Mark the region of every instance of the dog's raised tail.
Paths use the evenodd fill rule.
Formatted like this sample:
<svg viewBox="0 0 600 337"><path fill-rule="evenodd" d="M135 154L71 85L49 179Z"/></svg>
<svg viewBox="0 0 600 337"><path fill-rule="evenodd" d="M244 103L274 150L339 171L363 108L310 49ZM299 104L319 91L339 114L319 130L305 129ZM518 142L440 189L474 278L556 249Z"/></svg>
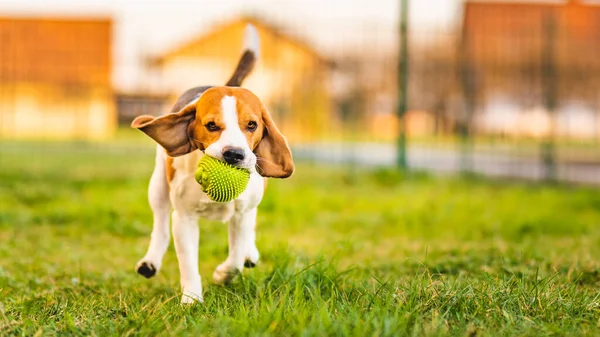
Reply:
<svg viewBox="0 0 600 337"><path fill-rule="evenodd" d="M259 56L260 50L260 42L257 30L252 24L248 24L245 29L244 36L244 50L235 71L226 84L228 86L232 86L236 87L241 85L243 81L251 72Z"/></svg>

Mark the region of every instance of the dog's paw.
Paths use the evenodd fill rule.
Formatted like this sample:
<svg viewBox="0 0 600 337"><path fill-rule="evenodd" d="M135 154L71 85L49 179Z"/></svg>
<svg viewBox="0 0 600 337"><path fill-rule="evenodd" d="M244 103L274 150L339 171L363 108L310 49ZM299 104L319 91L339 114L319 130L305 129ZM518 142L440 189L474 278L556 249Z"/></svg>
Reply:
<svg viewBox="0 0 600 337"><path fill-rule="evenodd" d="M190 291L184 291L184 292L181 299L181 304L184 305L189 305L197 303L203 303L203 300L202 291L198 291L194 292Z"/></svg>
<svg viewBox="0 0 600 337"><path fill-rule="evenodd" d="M249 268L254 268L258 262L260 255L258 249L253 245L249 250L247 254L246 253L246 258L244 263L244 267Z"/></svg>
<svg viewBox="0 0 600 337"><path fill-rule="evenodd" d="M145 260L141 260L136 266L136 272L141 275L147 278L150 278L157 274L158 269L152 262Z"/></svg>
<svg viewBox="0 0 600 337"><path fill-rule="evenodd" d="M232 282L235 278L240 272L240 270L234 267L232 268L228 263L223 263L218 266L215 270L213 274L213 281L216 283L226 285Z"/></svg>

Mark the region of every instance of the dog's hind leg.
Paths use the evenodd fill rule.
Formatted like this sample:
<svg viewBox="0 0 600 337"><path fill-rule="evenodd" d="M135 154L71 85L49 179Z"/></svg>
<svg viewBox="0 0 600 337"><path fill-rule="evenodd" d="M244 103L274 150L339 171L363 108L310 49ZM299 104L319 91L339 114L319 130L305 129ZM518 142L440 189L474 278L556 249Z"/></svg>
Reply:
<svg viewBox="0 0 600 337"><path fill-rule="evenodd" d="M140 260L136 266L136 272L147 278L154 276L161 267L163 257L168 247L170 239L170 232L169 227L171 206L169 198L169 190L166 173L165 160L166 155L161 147L157 145L156 161L154 170L150 180L148 194L149 201L153 214L153 228L150 243L146 255Z"/></svg>

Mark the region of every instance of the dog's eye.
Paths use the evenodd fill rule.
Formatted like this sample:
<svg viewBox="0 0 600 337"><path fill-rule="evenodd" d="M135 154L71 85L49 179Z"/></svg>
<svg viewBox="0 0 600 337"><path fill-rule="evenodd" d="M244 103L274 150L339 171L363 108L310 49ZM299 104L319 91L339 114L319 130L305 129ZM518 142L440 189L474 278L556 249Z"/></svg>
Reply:
<svg viewBox="0 0 600 337"><path fill-rule="evenodd" d="M221 130L220 129L216 124L217 123L210 121L212 122L207 123L205 126L207 130L212 132L217 131Z"/></svg>
<svg viewBox="0 0 600 337"><path fill-rule="evenodd" d="M250 121L249 123L248 121L247 129L248 131L252 131L256 130L257 126L257 123L254 121Z"/></svg>

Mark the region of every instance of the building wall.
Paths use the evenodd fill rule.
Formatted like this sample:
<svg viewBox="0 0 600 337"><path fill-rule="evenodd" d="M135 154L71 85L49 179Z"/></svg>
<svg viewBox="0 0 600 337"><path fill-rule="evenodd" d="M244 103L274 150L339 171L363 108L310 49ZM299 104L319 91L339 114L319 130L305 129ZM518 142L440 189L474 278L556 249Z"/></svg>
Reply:
<svg viewBox="0 0 600 337"><path fill-rule="evenodd" d="M71 91L62 87L40 84L12 84L0 85L0 137L7 138L59 138L63 139L76 138L88 139L93 138L103 138L111 134L116 128L116 115L112 90L104 88L75 88Z"/></svg>
<svg viewBox="0 0 600 337"><path fill-rule="evenodd" d="M559 137L597 139L600 128L598 120L600 75L600 6L591 2L577 1L566 1L561 3L501 2L466 2L463 26L463 53L469 63L476 86L470 93L477 103L477 114L474 119L477 132L533 137L547 137L553 134Z"/></svg>
<svg viewBox="0 0 600 337"><path fill-rule="evenodd" d="M112 21L105 19L0 18L0 137L55 138L99 138L111 135L116 130L116 111L111 83L112 53Z"/></svg>

